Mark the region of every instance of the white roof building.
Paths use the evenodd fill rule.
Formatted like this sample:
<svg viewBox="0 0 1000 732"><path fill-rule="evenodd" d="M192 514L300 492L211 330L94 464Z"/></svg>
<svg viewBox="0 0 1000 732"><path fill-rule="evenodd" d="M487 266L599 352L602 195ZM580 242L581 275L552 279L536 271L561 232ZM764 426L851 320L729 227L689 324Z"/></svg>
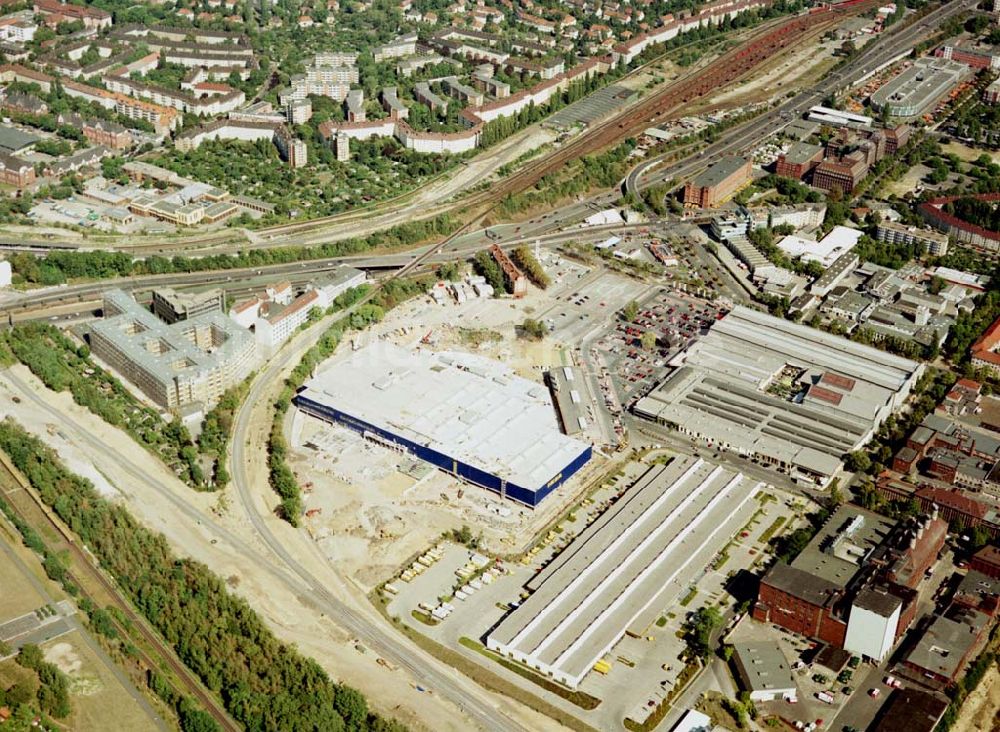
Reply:
<svg viewBox="0 0 1000 732"><path fill-rule="evenodd" d="M465 353L413 351L383 341L379 341L324 366L294 399L299 408L315 416L350 427L391 448L406 451L454 475L532 507L571 476L590 459L591 446L561 434L547 387L515 375L503 363Z"/></svg>
<svg viewBox="0 0 1000 732"><path fill-rule="evenodd" d="M791 258L801 257L805 261L815 261L828 268L835 260L855 247L863 232L843 226L836 226L819 242L794 235L787 236L778 242L777 246Z"/></svg>
<svg viewBox="0 0 1000 732"><path fill-rule="evenodd" d="M487 647L523 663L575 689L596 663L618 643L627 630L640 635L668 607L685 595L688 586L711 559L753 514L756 493L764 486L699 458L678 457L667 465L652 465L626 493L526 585L533 593L488 634Z"/></svg>

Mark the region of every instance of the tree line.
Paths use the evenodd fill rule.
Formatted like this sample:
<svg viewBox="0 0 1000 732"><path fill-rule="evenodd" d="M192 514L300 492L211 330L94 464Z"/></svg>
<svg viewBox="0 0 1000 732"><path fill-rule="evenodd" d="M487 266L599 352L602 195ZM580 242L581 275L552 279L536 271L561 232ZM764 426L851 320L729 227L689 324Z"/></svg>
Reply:
<svg viewBox="0 0 1000 732"><path fill-rule="evenodd" d="M163 536L146 529L123 507L104 500L89 481L68 471L54 451L9 418L0 423L0 447L61 519L81 538L134 604L174 649L180 658L222 702L234 719L248 730L349 730L381 732L401 732L403 726L369 711L364 695L349 687L333 682L319 665L273 635L260 617L244 600L228 593L223 580L201 563L174 555Z"/></svg>
<svg viewBox="0 0 1000 732"><path fill-rule="evenodd" d="M172 257L152 256L140 259L121 252L97 251L51 251L43 259L27 253L16 253L9 258L17 282L48 286L61 284L71 280L95 280L122 277L250 268L343 256L365 252L375 247L394 248L409 246L452 233L458 225L446 214L428 220L407 222L386 231L359 238L355 238L313 246L297 246L243 250L237 254L222 254L203 257L176 256Z"/></svg>

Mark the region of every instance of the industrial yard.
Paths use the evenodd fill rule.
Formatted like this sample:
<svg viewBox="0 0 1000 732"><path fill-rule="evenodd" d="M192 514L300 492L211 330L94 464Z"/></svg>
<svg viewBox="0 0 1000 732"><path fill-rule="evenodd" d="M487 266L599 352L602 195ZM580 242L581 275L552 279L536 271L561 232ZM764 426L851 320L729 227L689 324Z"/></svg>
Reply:
<svg viewBox="0 0 1000 732"><path fill-rule="evenodd" d="M685 642L678 637L686 620L701 607L714 604L726 612L745 598L738 579L769 559L767 544L777 526L794 527L805 504L765 486L752 490L753 484L704 461L652 452L640 460L629 460L593 489L527 554L497 558L445 542L432 544L430 551L382 588L387 611L418 631L456 650L598 729L618 724L627 717L641 723L672 690L684 673ZM512 622L521 625L560 596L550 583L568 587L576 573L572 567L617 536L615 524L639 504L658 496L657 485L674 485L681 491L685 474L694 479L692 492L674 508L681 513L697 509L695 524L704 521L705 537L694 539L699 548L681 563L668 562L649 587L629 582L628 598L620 621L599 624L604 640L587 640L584 653L595 658L578 666L579 679L572 684L581 699L595 698L597 707L588 711L527 679L507 671L483 653ZM738 490L740 507L719 524L707 516L704 500L726 501L726 489ZM593 568L595 578L604 577L616 561L611 556L612 565ZM617 591L598 589L592 597L614 598ZM570 638L588 626L581 618L570 632ZM673 579L664 587L662 574L669 571ZM664 523L664 540L674 533Z"/></svg>

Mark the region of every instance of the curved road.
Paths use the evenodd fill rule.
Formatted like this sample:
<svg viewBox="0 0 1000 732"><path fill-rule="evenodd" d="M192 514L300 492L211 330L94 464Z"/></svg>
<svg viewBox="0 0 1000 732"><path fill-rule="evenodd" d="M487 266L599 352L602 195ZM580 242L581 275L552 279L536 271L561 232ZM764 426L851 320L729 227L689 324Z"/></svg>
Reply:
<svg viewBox="0 0 1000 732"><path fill-rule="evenodd" d="M641 189L653 183L690 175L708 164L726 155L740 153L781 129L830 93L855 83L871 71L914 46L920 36L933 33L942 22L960 12L972 9L977 5L974 0L952 0L931 11L925 16L894 32L890 28L886 39L876 38L856 57L843 66L834 70L813 86L758 117L731 130L729 134L700 152L672 166L652 172L670 153L644 161L631 170L625 181L625 191L638 195Z"/></svg>
<svg viewBox="0 0 1000 732"><path fill-rule="evenodd" d="M385 622L376 623L332 594L325 584L292 559L250 504L248 515L269 548L281 562L276 562L238 535L218 522L214 516L197 508L121 454L112 451L107 443L90 433L88 429L41 398L29 384L8 370L5 374L6 379L41 412L80 443L115 466L118 477L147 486L168 500L179 516L191 523L209 527L220 544L254 560L255 566L269 574L291 593L333 619L379 654L405 667L416 678L425 680L431 689L454 702L484 729L502 732L509 730L528 732L526 728L507 716L488 700L481 698L485 693L471 681L442 669L443 665L415 650ZM233 477L243 499L248 499L244 462L234 464ZM234 442L233 456L245 461L244 443ZM316 335L316 326L300 334L304 337ZM270 369L258 379L276 378ZM293 352L286 348L287 357L280 360L286 365Z"/></svg>
<svg viewBox="0 0 1000 732"><path fill-rule="evenodd" d="M253 407L269 397L268 390L282 381L282 373L302 356L302 346L314 343L330 324L330 320L343 317L349 309L317 323L298 336L294 349L287 344L256 378L235 419L231 461L233 478L242 506L258 535L294 574L305 583L335 621L381 655L404 667L416 678L425 680L429 687L453 701L483 729L503 732L526 729L499 709L473 682L457 683L457 673L439 668L439 663L423 652L413 650L400 634L385 622L374 622L372 618L357 611L336 597L299 562L290 554L255 505L247 469L250 427ZM266 449L259 445L252 445L254 451ZM476 687L474 692L467 688L469 683ZM367 598L359 597L361 601L367 603Z"/></svg>

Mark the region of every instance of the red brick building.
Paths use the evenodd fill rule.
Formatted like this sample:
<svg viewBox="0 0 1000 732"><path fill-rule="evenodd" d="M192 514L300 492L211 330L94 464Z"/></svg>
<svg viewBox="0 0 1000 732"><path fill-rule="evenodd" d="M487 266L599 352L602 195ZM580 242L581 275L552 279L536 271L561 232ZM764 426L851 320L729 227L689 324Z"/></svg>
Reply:
<svg viewBox="0 0 1000 732"><path fill-rule="evenodd" d="M779 155L776 164L776 175L800 180L807 176L822 160L824 153L824 147L801 142L797 142L791 145L787 151Z"/></svg>
<svg viewBox="0 0 1000 732"><path fill-rule="evenodd" d="M864 179L868 172L868 166L863 159L853 160L845 160L841 161L827 160L819 164L815 169L813 176L813 185L823 190L830 191L837 189L844 193L851 193L858 184Z"/></svg>
<svg viewBox="0 0 1000 732"><path fill-rule="evenodd" d="M767 573L761 581L757 601L752 612L752 617L761 622L776 624L802 636L818 639L839 647L843 647L847 626L846 621L837 615L846 615L843 590L836 585L779 561Z"/></svg>
<svg viewBox="0 0 1000 732"><path fill-rule="evenodd" d="M106 120L95 119L86 121L82 128L84 136L96 145L102 145L117 150L129 148L133 143L133 138L131 132L123 126Z"/></svg>
<svg viewBox="0 0 1000 732"><path fill-rule="evenodd" d="M1000 579L1000 547L990 545L983 548L976 553L972 558L970 562L970 569L980 572L985 575L995 579Z"/></svg>
<svg viewBox="0 0 1000 732"><path fill-rule="evenodd" d="M711 208L723 203L752 181L750 159L739 157L727 157L720 160L685 185L683 196L684 206L702 208Z"/></svg>
<svg viewBox="0 0 1000 732"><path fill-rule="evenodd" d="M947 532L947 522L928 515L895 523L876 514L853 506L841 506L791 565L778 561L761 580L752 617L759 621L775 624L795 633L843 648L847 640L851 616L858 605L867 609L864 598L874 595L890 597L884 617L895 624L894 635L897 641L916 619L918 586L928 568L932 566L944 544ZM899 609L898 620L890 620L893 616L888 607L893 605Z"/></svg>
<svg viewBox="0 0 1000 732"><path fill-rule="evenodd" d="M34 183L36 179L36 174L34 168L31 164L9 155L0 153L0 181L8 185L14 186L20 189L27 187Z"/></svg>

